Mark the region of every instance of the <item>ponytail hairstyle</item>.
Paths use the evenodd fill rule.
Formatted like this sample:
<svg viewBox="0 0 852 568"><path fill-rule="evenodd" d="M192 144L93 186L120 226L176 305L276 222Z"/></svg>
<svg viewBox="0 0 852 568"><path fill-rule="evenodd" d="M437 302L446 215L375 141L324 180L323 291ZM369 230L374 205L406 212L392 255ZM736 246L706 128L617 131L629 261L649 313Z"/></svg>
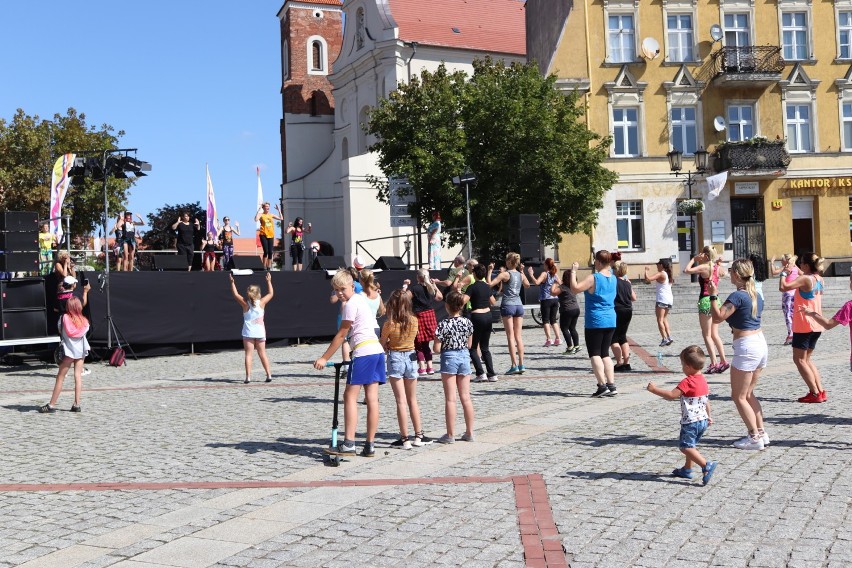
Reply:
<svg viewBox="0 0 852 568"><path fill-rule="evenodd" d="M378 286L376 284L374 275L372 270L364 268L360 272L360 278L359 280L364 290L378 290Z"/></svg>
<svg viewBox="0 0 852 568"><path fill-rule="evenodd" d="M261 288L257 285L250 285L247 289L247 295L249 302L252 306L257 307L261 298Z"/></svg>
<svg viewBox="0 0 852 568"><path fill-rule="evenodd" d="M595 252L595 259L601 266L608 267L612 259L612 254L608 251L603 249Z"/></svg>
<svg viewBox="0 0 852 568"><path fill-rule="evenodd" d="M762 282L766 280L768 276L767 265L766 261L758 254L752 253L748 257L753 266L754 272L754 280L757 282Z"/></svg>
<svg viewBox="0 0 852 568"><path fill-rule="evenodd" d="M82 312L82 304L79 298L73 296L67 300L66 307L66 315L71 321L74 326L79 328L83 327L88 323Z"/></svg>
<svg viewBox="0 0 852 568"><path fill-rule="evenodd" d="M820 257L814 252L808 252L803 255L800 260L800 264L802 267L807 266L809 270L810 274L819 274L821 275L824 269L824 259Z"/></svg>
<svg viewBox="0 0 852 568"><path fill-rule="evenodd" d="M412 321L414 318L411 296L401 289L397 289L392 292L387 304L387 315L389 321L399 326L399 332L401 336L407 336L412 326Z"/></svg>
<svg viewBox="0 0 852 568"><path fill-rule="evenodd" d="M422 284L426 289L430 296L436 296L437 288L431 280L430 277L429 270L425 268L420 268L417 272L417 278L418 282Z"/></svg>
<svg viewBox="0 0 852 568"><path fill-rule="evenodd" d="M663 272L667 273L668 279L670 284L674 285L674 275L673 275L671 259L667 257L659 259L658 263L661 267Z"/></svg>
<svg viewBox="0 0 852 568"><path fill-rule="evenodd" d="M517 269L520 263L520 254L513 252L511 252L506 255L505 259L506 269L511 270Z"/></svg>
<svg viewBox="0 0 852 568"><path fill-rule="evenodd" d="M628 269L628 265L624 262L619 260L614 263L614 271L616 276L620 278L626 276Z"/></svg>
<svg viewBox="0 0 852 568"><path fill-rule="evenodd" d="M758 314L758 304L756 290L754 282L754 267L751 260L741 258L734 261L731 267L732 272L736 273L738 277L742 282L745 290L748 294L752 303L752 317L756 318Z"/></svg>
<svg viewBox="0 0 852 568"><path fill-rule="evenodd" d="M545 258L544 264L548 273L551 277L557 274L558 270L554 261L552 258Z"/></svg>
<svg viewBox="0 0 852 568"><path fill-rule="evenodd" d="M797 255L790 253L785 253L782 257L783 262L785 268L787 264L791 262L795 265L798 259Z"/></svg>
<svg viewBox="0 0 852 568"><path fill-rule="evenodd" d="M712 265L718 256L718 255L714 247L707 245L702 250L703 254L707 255L708 259L707 265Z"/></svg>

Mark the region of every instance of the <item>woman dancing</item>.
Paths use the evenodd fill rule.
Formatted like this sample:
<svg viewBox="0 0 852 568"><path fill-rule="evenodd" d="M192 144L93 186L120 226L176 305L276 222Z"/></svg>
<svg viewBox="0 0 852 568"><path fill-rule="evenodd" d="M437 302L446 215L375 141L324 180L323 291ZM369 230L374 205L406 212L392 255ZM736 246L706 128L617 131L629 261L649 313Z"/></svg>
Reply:
<svg viewBox="0 0 852 568"><path fill-rule="evenodd" d="M698 276L699 288L698 315L703 339L711 362L703 374L722 373L730 367L725 355L723 342L719 334L719 324L712 316L710 302L709 284L712 283L718 288L719 281L725 274L724 268L717 261L717 254L714 248L706 245L701 252L689 261L683 271L686 274Z"/></svg>
<svg viewBox="0 0 852 568"><path fill-rule="evenodd" d="M656 299L655 312L659 332L662 338L659 346L667 346L672 344L674 340L672 339L668 319L668 314L673 305L673 300L672 285L674 281L670 258L661 258L656 265L657 272L651 275L647 266L645 268L645 278L646 283L656 282Z"/></svg>
<svg viewBox="0 0 852 568"><path fill-rule="evenodd" d="M240 237L239 224L238 220L232 227L229 217L225 217L223 220L224 225L219 235L219 242L223 252L222 261L222 266L223 270L227 270L231 268L231 264L234 253L234 234Z"/></svg>
<svg viewBox="0 0 852 568"><path fill-rule="evenodd" d="M263 252L263 265L266 270L270 269L273 252L275 231L274 220L283 221L283 215L281 211L280 206L276 204L277 215L270 212L270 202L264 202L256 214L255 221L260 221L259 235Z"/></svg>
<svg viewBox="0 0 852 568"><path fill-rule="evenodd" d="M773 256L770 261L770 270L773 277L777 276L782 273L785 273L785 281L789 283L795 280L799 277L800 272L796 264L797 259L796 255L787 253L782 256L781 263L781 268L775 268L776 258ZM785 346L792 344L793 334L792 324L793 322L793 309L795 290L791 289L782 292L782 311L784 315L787 331L787 336L784 343Z"/></svg>
<svg viewBox="0 0 852 568"><path fill-rule="evenodd" d="M632 368L629 362L630 350L627 333L633 315L632 304L638 298L627 275L628 267L626 263L619 260L614 263L613 267L617 281L616 294L614 305L616 316L616 327L612 341L611 348L614 358L614 372L631 372Z"/></svg>
<svg viewBox="0 0 852 568"><path fill-rule="evenodd" d="M509 252L505 258L506 270L500 272L493 280L491 276L494 266L490 263L486 275L486 282L490 287L495 287L503 283L503 296L501 304L501 315L504 328L506 333L511 364L510 368L505 374L510 375L521 374L526 370L523 363L524 353L524 347L522 335L524 308L520 294L522 286L526 288L530 286L530 282L520 270L520 257L519 253Z"/></svg>
<svg viewBox="0 0 852 568"><path fill-rule="evenodd" d="M559 346L561 343L558 329L556 325L559 307L559 298L551 293L552 286L558 282L558 268L552 258L546 258L544 262L545 269L536 279L532 267L528 267L528 276L531 283L540 286L539 300L546 340L544 347Z"/></svg>
<svg viewBox="0 0 852 568"><path fill-rule="evenodd" d="M260 287L256 285L250 285L247 289L247 300L242 297L237 290L233 275L230 271L229 273L232 295L243 310L243 324L242 335L245 359L245 385L250 382L253 353L256 349L266 375L266 382L272 382L272 376L266 350L266 337L264 321L265 306L272 299L274 292L270 273L266 272L267 294L261 297Z"/></svg>
<svg viewBox="0 0 852 568"><path fill-rule="evenodd" d="M304 235L312 233L312 227L310 222L305 228L303 217L296 217L295 221L289 225L286 232L292 236L292 243L290 247L290 254L294 271L301 271L303 267L303 257L305 249L304 240Z"/></svg>
<svg viewBox="0 0 852 568"><path fill-rule="evenodd" d="M558 295L559 307L559 323L566 346L565 354L575 354L580 351L579 338L576 327L580 312L579 305L577 301L576 296L571 290L570 286L572 270L567 268L563 273L561 283L554 284L551 290L552 294Z"/></svg>
<svg viewBox="0 0 852 568"><path fill-rule="evenodd" d="M134 261L136 245L136 226L144 226L146 222L137 214L138 221L133 221L133 214L129 211L125 211L122 217L118 218L111 232L115 233L116 237L116 244L119 248L119 258L117 262L117 270L132 271L134 267Z"/></svg>
<svg viewBox="0 0 852 568"><path fill-rule="evenodd" d="M759 377L768 360L768 348L761 329L761 318L763 307L763 300L757 295L754 284L754 268L750 260L737 258L732 265L730 280L737 290L729 295L722 306L718 306L718 285L713 281L708 282L709 299L713 319L717 322L727 321L733 333L733 357L730 377L732 398L747 429L747 435L733 443L734 447L744 450L762 450L771 441L765 430L761 404L753 393Z"/></svg>

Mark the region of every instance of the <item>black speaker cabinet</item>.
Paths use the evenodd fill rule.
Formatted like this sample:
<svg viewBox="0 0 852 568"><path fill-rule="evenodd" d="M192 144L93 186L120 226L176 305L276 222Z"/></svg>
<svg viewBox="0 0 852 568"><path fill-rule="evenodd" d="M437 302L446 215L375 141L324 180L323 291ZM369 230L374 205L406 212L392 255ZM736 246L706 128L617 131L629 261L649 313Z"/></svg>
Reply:
<svg viewBox="0 0 852 568"><path fill-rule="evenodd" d="M540 264L542 261L541 249L539 243L525 243L512 243L510 246L510 250L519 254L522 263L527 264Z"/></svg>
<svg viewBox="0 0 852 568"><path fill-rule="evenodd" d="M39 248L38 241L38 233L33 231L22 232L0 231L0 250L5 251L17 251L38 252Z"/></svg>
<svg viewBox="0 0 852 568"><path fill-rule="evenodd" d="M312 263L310 267L311 270L336 270L340 268L346 267L346 263L342 256L317 256Z"/></svg>
<svg viewBox="0 0 852 568"><path fill-rule="evenodd" d="M509 233L509 243L539 243L540 239L539 227L532 228L512 229Z"/></svg>
<svg viewBox="0 0 852 568"><path fill-rule="evenodd" d="M159 255L154 255L154 266L155 270L164 271L187 271L187 261L185 255Z"/></svg>
<svg viewBox="0 0 852 568"><path fill-rule="evenodd" d="M520 214L509 217L509 229L538 229L540 224L540 215L536 214Z"/></svg>
<svg viewBox="0 0 852 568"><path fill-rule="evenodd" d="M6 211L0 213L0 231L31 232L37 233L39 229L38 224L38 216L36 212L24 212Z"/></svg>
<svg viewBox="0 0 852 568"><path fill-rule="evenodd" d="M246 270L256 270L261 271L265 269L262 258L258 256L233 256L232 259L233 266L235 269Z"/></svg>
<svg viewBox="0 0 852 568"><path fill-rule="evenodd" d="M44 281L41 277L7 281L0 281L0 309L5 310L36 309L45 309L45 292Z"/></svg>
<svg viewBox="0 0 852 568"><path fill-rule="evenodd" d="M833 275L839 277L845 277L850 275L850 271L852 271L852 262L842 261L837 261L832 263Z"/></svg>
<svg viewBox="0 0 852 568"><path fill-rule="evenodd" d="M35 252L16 252L0 253L0 272L17 272L22 271L39 272L39 255L36 250Z"/></svg>
<svg viewBox="0 0 852 568"><path fill-rule="evenodd" d="M31 309L29 310L4 310L0 311L0 327L2 327L2 339L7 340L24 339L42 337L47 336L47 330L46 309Z"/></svg>
<svg viewBox="0 0 852 568"><path fill-rule="evenodd" d="M374 269L389 270L406 270L407 266L401 257L391 256L381 256L376 262L373 267Z"/></svg>

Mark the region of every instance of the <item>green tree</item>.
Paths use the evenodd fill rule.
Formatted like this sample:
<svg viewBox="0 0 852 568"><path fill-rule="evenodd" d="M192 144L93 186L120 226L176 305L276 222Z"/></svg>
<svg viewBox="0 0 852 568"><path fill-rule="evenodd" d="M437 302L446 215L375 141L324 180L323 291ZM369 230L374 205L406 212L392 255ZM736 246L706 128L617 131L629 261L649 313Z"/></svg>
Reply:
<svg viewBox="0 0 852 568"><path fill-rule="evenodd" d="M411 207L426 222L432 210L439 210L447 227L466 227L465 194L451 184L451 178L469 167L479 180L470 190L471 216L478 248L485 250L507 241L507 217L521 213L541 214L541 239L548 243L558 243L562 234L589 230L594 226L606 192L618 177L603 166L611 140L589 130L583 122L584 110L576 94L563 95L555 89L556 76L541 77L535 65L510 64L485 59L474 62L474 73L469 79L464 72L448 73L443 64L433 74L426 70L386 98L371 113L367 131L379 140L370 148L378 153L380 167L385 174L407 176L419 201ZM384 178L370 177L381 201L389 201L388 185ZM467 238L464 232L449 234L450 243L462 243Z"/></svg>
<svg viewBox="0 0 852 568"><path fill-rule="evenodd" d="M165 205L154 212L147 214L147 230L142 238L142 243L145 248L154 250L175 249L176 232L171 228L183 212L189 213L191 223L193 219L198 219L201 229L195 233L194 246L196 250L200 249L200 245L203 238L206 225L206 211L201 208L200 202L171 205Z"/></svg>
<svg viewBox="0 0 852 568"><path fill-rule="evenodd" d="M52 120L43 120L37 115L29 116L20 108L9 122L0 118L0 210L36 211L42 219L48 216L52 167L57 158L66 153L92 152L100 155L104 150L115 149L124 133L107 124L96 127L87 125L85 115L70 107L65 115L55 114ZM101 224L103 213L103 182L86 179L83 184L69 186L62 210L63 215L70 215L72 236L86 234ZM118 211L128 199L133 179L108 179L107 194L110 212Z"/></svg>

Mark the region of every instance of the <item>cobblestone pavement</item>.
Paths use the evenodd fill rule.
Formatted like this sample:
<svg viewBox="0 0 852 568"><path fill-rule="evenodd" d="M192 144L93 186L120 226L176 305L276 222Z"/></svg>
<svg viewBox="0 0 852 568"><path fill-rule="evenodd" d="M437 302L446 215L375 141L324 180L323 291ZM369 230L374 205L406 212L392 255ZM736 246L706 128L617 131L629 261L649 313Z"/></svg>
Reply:
<svg viewBox="0 0 852 568"><path fill-rule="evenodd" d="M653 316L635 316L629 334L639 348L631 361L634 372L618 376L618 397L589 399L594 386L587 359L544 347L541 328L525 328L527 374L473 386L477 442L401 450L389 449L397 431L392 391L387 385L380 389L381 415L376 458L353 457L334 469L322 465L321 449L329 443L334 371L314 372L309 365L325 345L270 349L275 382L242 385L241 352L132 360L121 370L96 363L86 380L81 415L68 412L73 396L66 389L56 415L40 415L35 410L48 399L56 368L38 363L0 368L0 566L86 566L466 566L845 566L852 563L852 540L849 433L852 420L848 330L825 332L814 354L830 395L826 404L806 405L794 401L806 391L790 359L777 296L768 291L765 327L772 357L758 388L773 443L763 452L742 452L729 446L744 431L728 393L728 374L710 376L715 423L699 447L720 464L710 486L667 476L682 460L677 448L679 407L643 390L649 379L673 387L680 378L677 354L684 345L701 342L695 314L672 315L676 344L661 349ZM417 391L428 435L444 434L441 382L421 380ZM496 331L493 341L499 371L509 367L503 332ZM657 351L663 351L665 369L655 370ZM358 441L363 441L363 406Z"/></svg>

